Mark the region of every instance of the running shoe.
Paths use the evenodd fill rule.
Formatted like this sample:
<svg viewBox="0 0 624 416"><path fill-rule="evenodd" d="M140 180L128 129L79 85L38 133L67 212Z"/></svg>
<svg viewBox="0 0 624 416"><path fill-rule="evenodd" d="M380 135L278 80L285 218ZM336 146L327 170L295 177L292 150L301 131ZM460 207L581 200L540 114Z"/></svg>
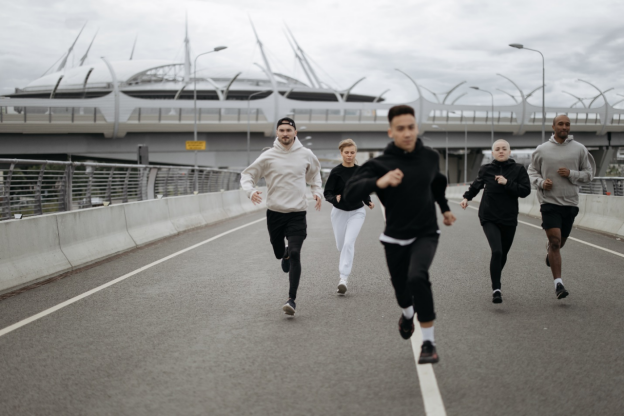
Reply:
<svg viewBox="0 0 624 416"><path fill-rule="evenodd" d="M438 362L439 360L438 354L437 354L435 345L430 341L424 341L421 348L421 353L419 359L418 364L433 364Z"/></svg>
<svg viewBox="0 0 624 416"><path fill-rule="evenodd" d="M550 267L549 256L548 258L549 248L549 244L548 242L546 246L547 252L546 259L545 261L547 266Z"/></svg>
<svg viewBox="0 0 624 416"><path fill-rule="evenodd" d="M295 315L296 304L295 304L294 300L290 299L287 301L282 308L282 309L286 315L293 316Z"/></svg>
<svg viewBox="0 0 624 416"><path fill-rule="evenodd" d="M345 295L347 291L347 287L346 282L345 282L341 280L337 288L337 291L338 295L344 296Z"/></svg>
<svg viewBox="0 0 624 416"><path fill-rule="evenodd" d="M556 288L556 293L557 299L562 299L568 296L570 294L569 293L565 288L562 283L557 283Z"/></svg>
<svg viewBox="0 0 624 416"><path fill-rule="evenodd" d="M493 303L498 304L502 303L503 299L502 298L502 294L500 290L497 290L493 292L493 297L492 301Z"/></svg>
<svg viewBox="0 0 624 416"><path fill-rule="evenodd" d="M284 273L288 273L290 269L290 263L288 255L288 246L286 246L284 255L281 261L281 266Z"/></svg>
<svg viewBox="0 0 624 416"><path fill-rule="evenodd" d="M412 335L414 331L414 327L413 316L411 319L407 319L402 313L398 324L399 326L399 331L402 338L407 340L407 339L411 338Z"/></svg>

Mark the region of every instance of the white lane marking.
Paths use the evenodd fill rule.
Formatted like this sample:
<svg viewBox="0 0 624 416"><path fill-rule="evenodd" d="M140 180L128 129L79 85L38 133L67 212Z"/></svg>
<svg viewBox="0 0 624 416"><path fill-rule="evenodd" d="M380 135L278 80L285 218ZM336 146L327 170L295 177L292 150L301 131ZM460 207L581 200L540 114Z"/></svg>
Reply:
<svg viewBox="0 0 624 416"><path fill-rule="evenodd" d="M432 364L418 364L418 360L422 343L422 334L418 326L411 338L411 344L416 363L416 367L419 379L425 410L426 416L446 416L446 412L438 386L434 370Z"/></svg>
<svg viewBox="0 0 624 416"><path fill-rule="evenodd" d="M0 330L0 337L16 330L26 325L42 318L76 302L111 286L139 273L180 255L234 232L265 220L265 217L230 230L208 239L149 264L133 271L95 288L52 307L32 316Z"/></svg>
<svg viewBox="0 0 624 416"><path fill-rule="evenodd" d="M426 414L428 416L446 416L445 407L440 393L432 364L418 364L422 342L422 334L418 325L411 338L411 344L414 357L422 395ZM379 202L385 223L385 207Z"/></svg>
<svg viewBox="0 0 624 416"><path fill-rule="evenodd" d="M568 239L583 244L609 253L624 258L624 254L605 248L585 241L572 237L568 237ZM542 227L526 222L518 220L519 223L538 229L542 230ZM471 206L467 207L475 210L479 209ZM448 201L457 204L460 202L453 201Z"/></svg>

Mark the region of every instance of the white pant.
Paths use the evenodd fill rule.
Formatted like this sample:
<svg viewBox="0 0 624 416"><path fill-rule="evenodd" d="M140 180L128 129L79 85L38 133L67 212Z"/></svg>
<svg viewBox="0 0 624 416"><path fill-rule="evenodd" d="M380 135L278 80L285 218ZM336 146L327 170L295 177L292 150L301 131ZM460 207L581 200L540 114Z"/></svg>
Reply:
<svg viewBox="0 0 624 416"><path fill-rule="evenodd" d="M337 248L340 253L339 271L341 280L347 281L352 269L354 254L354 246L366 216L366 206L353 211L346 211L338 209L334 207L331 213L331 220L335 236Z"/></svg>

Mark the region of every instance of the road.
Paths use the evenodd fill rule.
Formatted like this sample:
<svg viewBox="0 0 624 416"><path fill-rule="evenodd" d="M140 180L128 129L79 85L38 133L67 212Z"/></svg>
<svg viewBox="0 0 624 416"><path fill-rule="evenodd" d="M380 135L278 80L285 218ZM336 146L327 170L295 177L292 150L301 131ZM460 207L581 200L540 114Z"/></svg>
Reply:
<svg viewBox="0 0 624 416"><path fill-rule="evenodd" d="M401 312L395 302L379 238L384 225L380 208L369 211L356 246L355 262L347 297L336 297L338 256L329 219L331 206L325 203L321 212L308 211L308 236L302 250L303 272L294 320L280 312L288 292L287 276L273 257L262 211L188 232L127 253L57 281L0 301L0 329L23 323L0 336L0 415L425 415L425 404L410 342L401 339L396 326ZM435 331L441 361L433 367L447 415L620 415L624 413L624 324L624 257L571 240L563 250L564 282L571 295L564 300L556 300L550 270L544 265L545 237L537 219L522 217L503 277L503 304L492 305L489 278L489 249L474 210L462 211L457 204L450 204L458 219L454 227L443 227L438 252L431 271L438 318ZM571 236L624 255L624 243L608 236L575 229ZM24 320L112 281L111 285L23 325ZM147 265L153 266L118 281L114 280ZM206 243L152 265L152 264L201 242Z"/></svg>

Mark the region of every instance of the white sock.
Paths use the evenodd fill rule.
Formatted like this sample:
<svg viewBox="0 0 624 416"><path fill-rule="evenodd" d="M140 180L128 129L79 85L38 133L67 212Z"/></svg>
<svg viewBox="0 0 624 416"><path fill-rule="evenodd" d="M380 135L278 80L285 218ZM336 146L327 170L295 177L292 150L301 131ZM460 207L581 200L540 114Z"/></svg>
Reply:
<svg viewBox="0 0 624 416"><path fill-rule="evenodd" d="M558 279L554 279L554 284L556 289L557 284L559 283L563 284L562 282L562 278L556 278Z"/></svg>
<svg viewBox="0 0 624 416"><path fill-rule="evenodd" d="M434 339L434 328L433 326L429 328L425 328L421 327L423 342L425 341L429 341L434 344L435 344Z"/></svg>
<svg viewBox="0 0 624 416"><path fill-rule="evenodd" d="M408 319L412 319L414 316L414 310L413 306L409 306L408 308L402 308L403 312L403 316Z"/></svg>
<svg viewBox="0 0 624 416"><path fill-rule="evenodd" d="M502 294L501 290L499 289L497 289L493 291L493 293L497 292L497 291Z"/></svg>

